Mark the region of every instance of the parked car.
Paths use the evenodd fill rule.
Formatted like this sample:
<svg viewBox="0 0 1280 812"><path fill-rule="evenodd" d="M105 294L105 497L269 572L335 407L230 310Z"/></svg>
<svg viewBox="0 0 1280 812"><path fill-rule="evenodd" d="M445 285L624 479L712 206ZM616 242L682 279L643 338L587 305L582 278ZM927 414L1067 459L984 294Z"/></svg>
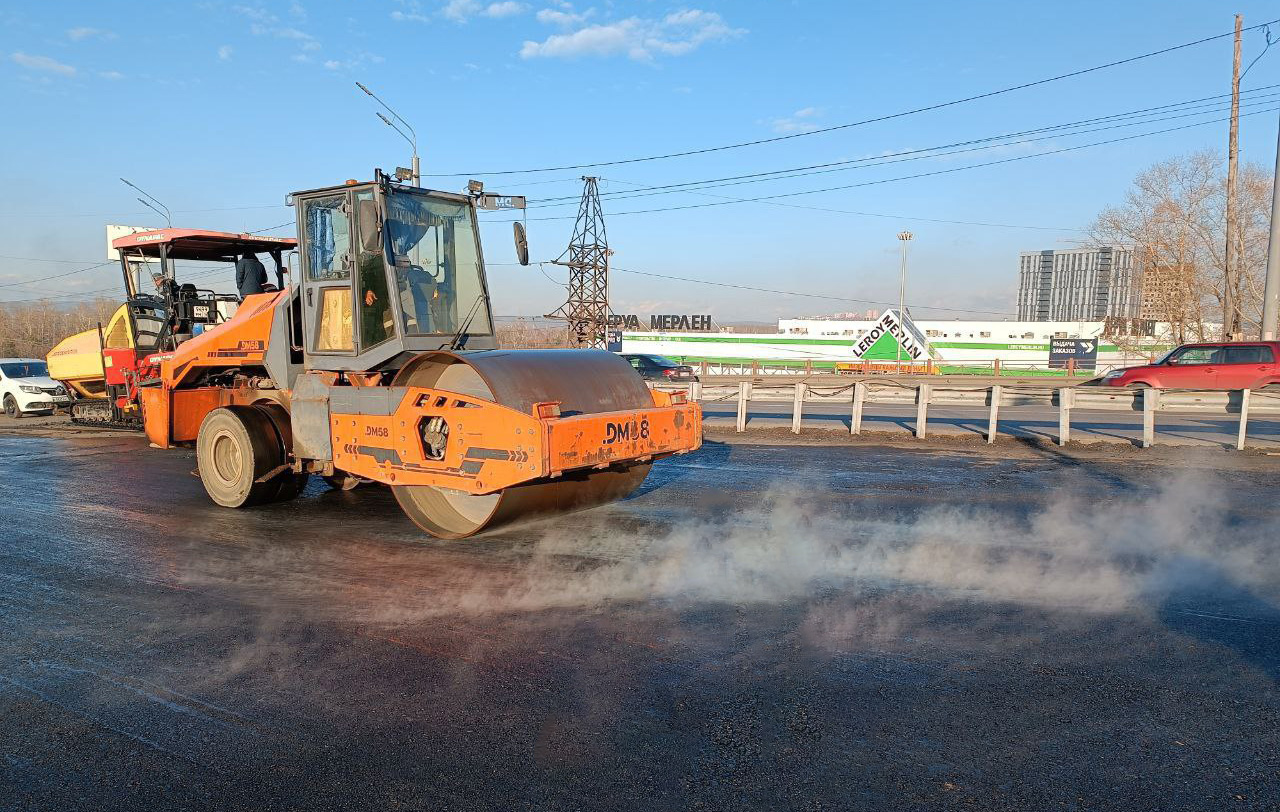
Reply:
<svg viewBox="0 0 1280 812"><path fill-rule="evenodd" d="M56 408L70 406L71 399L65 387L49 377L47 365L43 360L8 358L0 360L0 401L7 416L13 418L19 417L24 414L37 413L51 414Z"/></svg>
<svg viewBox="0 0 1280 812"><path fill-rule="evenodd" d="M1149 365L1111 370L1098 381L1105 387L1141 386L1158 388L1211 389L1256 389L1272 386L1280 387L1280 342L1220 342L1187 344L1177 347Z"/></svg>
<svg viewBox="0 0 1280 812"><path fill-rule="evenodd" d="M680 364L672 360L659 355L645 354L623 354L622 357L630 363L645 380L673 382L693 382L699 380L692 366Z"/></svg>

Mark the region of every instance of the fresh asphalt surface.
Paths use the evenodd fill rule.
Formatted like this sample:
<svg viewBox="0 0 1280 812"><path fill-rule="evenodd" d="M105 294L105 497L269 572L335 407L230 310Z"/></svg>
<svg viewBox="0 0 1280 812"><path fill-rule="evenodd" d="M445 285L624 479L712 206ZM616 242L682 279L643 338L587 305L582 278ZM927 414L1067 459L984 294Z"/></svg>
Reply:
<svg viewBox="0 0 1280 812"><path fill-rule="evenodd" d="M239 512L207 503L189 451L155 452L136 436L60 439L0 436L0 807L6 810L629 809L810 809L1207 810L1280 808L1280 576L1273 458L1179 449L1083 460L1046 448L1008 448L999 454L952 449L707 444L697 455L659 462L637 496L615 505L474 541L429 541L403 518L385 488L332 492L317 479L298 501Z"/></svg>

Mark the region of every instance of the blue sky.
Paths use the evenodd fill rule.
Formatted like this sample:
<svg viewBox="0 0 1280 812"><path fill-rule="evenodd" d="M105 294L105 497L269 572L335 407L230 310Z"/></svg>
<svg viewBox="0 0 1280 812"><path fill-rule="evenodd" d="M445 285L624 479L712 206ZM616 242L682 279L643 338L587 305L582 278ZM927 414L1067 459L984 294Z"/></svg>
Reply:
<svg viewBox="0 0 1280 812"><path fill-rule="evenodd" d="M408 164L406 144L374 116L378 108L353 85L362 80L417 128L424 174L478 173L628 159L795 134L962 98L1227 32L1237 11L1249 26L1276 17L1274 4L1193 2L1100 2L1069 3L647 2L416 0L244 2L190 3L57 2L0 10L0 89L8 114L0 138L8 200L0 209L1 255L0 272L0 300L85 292L116 285L117 272L104 268L31 285L13 284L102 259L105 223L155 224L118 177L126 177L169 205L178 226L255 231L290 221L284 194ZM919 316L946 316L941 307L1012 313L1019 251L1072 245L1099 209L1119 201L1133 176L1156 160L1202 148L1226 149L1225 107L1182 108L1173 119L1084 134L1060 132L973 152L676 194L614 199L627 190L888 155L1213 96L1229 91L1231 44L1229 37L1151 59L936 111L767 144L675 159L541 173L482 176L489 189L540 198L574 196L584 173L600 175L615 267L636 271L882 302L897 299L897 231L914 232L908 299ZM874 305L713 287L618 272L611 279L617 312L710 312L721 322L863 310ZM539 316L563 300L563 268L513 267L508 224L497 221L483 227L496 314ZM1242 157L1270 166L1275 153L1277 106L1262 89L1242 122ZM528 210L533 258L556 258L569 240L573 201ZM1202 126L1101 146L904 181L900 177L1015 157L1198 122ZM637 214L623 213L858 184L872 185L776 200ZM1280 83L1279 46L1249 71L1245 91ZM428 177L427 186L458 191L466 176ZM1245 63L1263 50L1263 33L1245 34ZM981 226L929 221L954 220L1038 228Z"/></svg>

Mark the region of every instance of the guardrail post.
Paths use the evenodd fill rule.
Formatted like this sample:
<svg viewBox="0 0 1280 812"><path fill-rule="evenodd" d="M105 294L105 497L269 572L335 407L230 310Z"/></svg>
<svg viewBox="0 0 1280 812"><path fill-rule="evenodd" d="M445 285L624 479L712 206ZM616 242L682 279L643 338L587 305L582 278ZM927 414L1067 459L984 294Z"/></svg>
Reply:
<svg viewBox="0 0 1280 812"><path fill-rule="evenodd" d="M1251 390L1246 388L1242 390L1241 398L1239 423L1237 443L1237 450L1243 450L1245 446L1248 416L1250 403Z"/></svg>
<svg viewBox="0 0 1280 812"><path fill-rule="evenodd" d="M994 359L992 364L993 370L993 376L1000 377L1001 373L1001 359Z"/></svg>
<svg viewBox="0 0 1280 812"><path fill-rule="evenodd" d="M792 432L796 434L800 434L804 400L808 388L806 384L802 382L795 385L792 426Z"/></svg>
<svg viewBox="0 0 1280 812"><path fill-rule="evenodd" d="M986 440L988 444L994 443L997 431L999 406L1002 395L1002 387L999 385L994 385L990 387L990 396L991 400L987 436Z"/></svg>
<svg viewBox="0 0 1280 812"><path fill-rule="evenodd" d="M1142 448L1149 448L1154 444L1155 422L1155 417L1159 402L1160 390L1153 388L1141 389L1143 397L1143 427Z"/></svg>
<svg viewBox="0 0 1280 812"><path fill-rule="evenodd" d="M747 416L747 405L750 397L751 385L751 381L740 381L739 386L738 409L737 418L736 431L740 433L745 431Z"/></svg>
<svg viewBox="0 0 1280 812"><path fill-rule="evenodd" d="M700 380L691 383L690 399L694 402L701 402L702 398L702 384Z"/></svg>
<svg viewBox="0 0 1280 812"><path fill-rule="evenodd" d="M1074 389L1070 387L1061 387L1057 390L1059 401L1060 420L1059 431L1059 445L1064 446L1070 441L1070 413L1074 397Z"/></svg>
<svg viewBox="0 0 1280 812"><path fill-rule="evenodd" d="M867 392L865 383L861 382L857 382L854 386L853 403L852 408L850 430L851 435L856 435L860 434L863 410Z"/></svg>
<svg viewBox="0 0 1280 812"><path fill-rule="evenodd" d="M917 410L916 433L916 438L925 438L927 431L927 413L929 401L931 393L931 385L927 383L918 384L917 391Z"/></svg>

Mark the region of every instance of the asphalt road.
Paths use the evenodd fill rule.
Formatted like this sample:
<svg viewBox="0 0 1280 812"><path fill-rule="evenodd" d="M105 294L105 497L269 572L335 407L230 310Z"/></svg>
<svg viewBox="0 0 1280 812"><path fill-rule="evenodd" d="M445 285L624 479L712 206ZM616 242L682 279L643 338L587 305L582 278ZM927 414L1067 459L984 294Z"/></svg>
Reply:
<svg viewBox="0 0 1280 812"><path fill-rule="evenodd" d="M1238 415L1209 416L1159 413L1156 422L1156 444L1236 447ZM1077 442L1140 443L1142 435L1142 412L1073 409L1070 439ZM1007 436L1057 441L1060 415L1056 406L1005 406L999 410L999 433ZM926 431L937 434L985 437L988 424L988 407L930 406ZM913 433L916 423L916 405L869 403L864 406L863 431ZM801 429L849 430L851 405L846 394L837 402L810 401L805 404ZM773 400L754 400L749 403L748 428L792 426L792 403ZM1249 419L1246 446L1263 449L1280 449L1280 421L1270 416ZM704 417L711 426L732 426L736 423L737 399L704 402Z"/></svg>
<svg viewBox="0 0 1280 812"><path fill-rule="evenodd" d="M710 443L695 456L659 462L640 494L619 504L483 539L443 543L421 537L379 487L339 494L316 482L296 502L243 511L218 510L204 499L190 453L150 451L138 437L3 438L0 443L0 797L3 810L700 809L1264 810L1280 807L1280 560L1273 458L1215 452L1120 450L1088 459L1021 445L995 453L874 447L775 447Z"/></svg>

